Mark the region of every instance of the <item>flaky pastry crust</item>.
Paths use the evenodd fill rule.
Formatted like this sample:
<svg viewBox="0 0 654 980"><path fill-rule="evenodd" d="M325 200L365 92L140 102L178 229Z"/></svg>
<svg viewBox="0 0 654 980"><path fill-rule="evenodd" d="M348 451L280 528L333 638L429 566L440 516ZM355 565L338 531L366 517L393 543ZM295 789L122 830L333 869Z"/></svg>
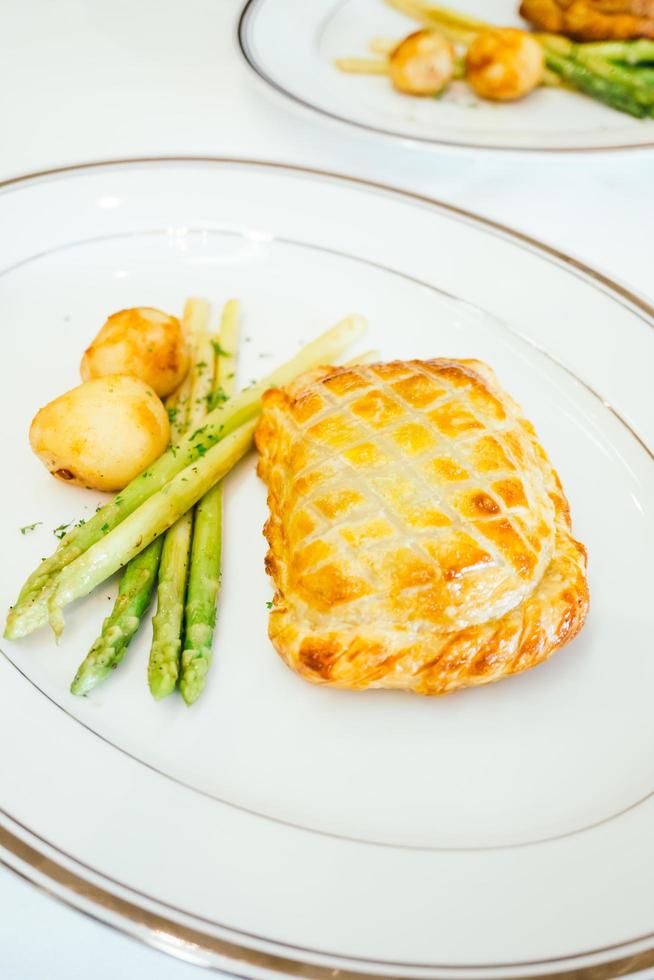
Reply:
<svg viewBox="0 0 654 980"><path fill-rule="evenodd" d="M309 681L349 688L399 688L434 695L493 681L537 665L574 636L583 624L588 604L585 549L571 537L568 506L559 481L533 430L514 401L501 389L491 369L480 362L437 359L317 370L304 375L285 388L267 391L255 439L260 453L259 473L268 486L270 514L265 530L270 547L265 564L277 587L269 628L270 639L286 663Z"/></svg>

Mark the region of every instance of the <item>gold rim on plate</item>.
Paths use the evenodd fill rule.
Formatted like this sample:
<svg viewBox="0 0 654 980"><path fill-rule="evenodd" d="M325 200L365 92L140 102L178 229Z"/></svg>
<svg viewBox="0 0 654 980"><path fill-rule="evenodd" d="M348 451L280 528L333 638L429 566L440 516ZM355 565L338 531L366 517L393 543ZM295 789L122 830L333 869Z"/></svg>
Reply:
<svg viewBox="0 0 654 980"><path fill-rule="evenodd" d="M413 972L431 970L434 977L461 977L468 974L504 976L497 971L510 970L513 980L542 980L555 976L564 980L604 980L654 967L654 945L630 955L623 952L630 947L654 940L654 932L621 943L544 960L497 964L441 965L385 963L368 959L360 961L373 968L386 967L386 973L376 974L368 969L339 968L319 965L223 939L129 901L65 866L0 823L0 847L8 856L0 856L0 864L52 896L88 916L174 956L207 967L252 975L266 973L329 980L363 980L401 980L403 968ZM525 234L461 208L428 197L364 179L311 168L258 160L207 156L168 156L131 158L84 163L35 172L0 181L0 193L11 192L31 182L44 182L86 171L145 165L200 164L241 167L317 177L341 184L358 186L432 208L455 220L472 225L515 244L568 271L627 308L649 326L654 328L654 307L637 294L580 261ZM75 860L0 809L0 815L54 852L106 881L107 877ZM293 946L252 935L253 941L323 958L337 959L336 955ZM574 967L574 961L608 954L617 956L601 963ZM637 434L630 430L643 447L652 454ZM115 882L124 890L138 896L134 890ZM518 976L516 968L530 971Z"/></svg>

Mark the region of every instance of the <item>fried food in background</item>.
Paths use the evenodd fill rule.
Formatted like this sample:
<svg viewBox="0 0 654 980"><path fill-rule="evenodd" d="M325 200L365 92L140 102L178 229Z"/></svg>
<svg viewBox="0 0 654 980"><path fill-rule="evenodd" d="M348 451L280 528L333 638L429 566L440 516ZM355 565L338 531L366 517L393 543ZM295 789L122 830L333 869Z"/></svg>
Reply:
<svg viewBox="0 0 654 980"><path fill-rule="evenodd" d="M452 44L438 32L423 29L408 36L392 51L389 60L390 76L394 86L400 91L413 95L432 96L438 94L449 84L454 74L455 53Z"/></svg>
<svg viewBox="0 0 654 980"><path fill-rule="evenodd" d="M654 39L654 0L522 0L520 14L535 27L546 32L563 34L579 41L624 40L644 37Z"/></svg>

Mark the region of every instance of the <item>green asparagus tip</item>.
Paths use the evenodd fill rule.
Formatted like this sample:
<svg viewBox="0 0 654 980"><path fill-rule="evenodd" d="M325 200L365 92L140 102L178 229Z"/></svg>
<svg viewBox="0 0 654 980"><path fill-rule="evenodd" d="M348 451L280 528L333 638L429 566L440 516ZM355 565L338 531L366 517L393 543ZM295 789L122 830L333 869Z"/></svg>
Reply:
<svg viewBox="0 0 654 980"><path fill-rule="evenodd" d="M73 695L80 696L85 696L97 685L102 678L98 677L84 676L78 672L70 686L70 691Z"/></svg>
<svg viewBox="0 0 654 980"><path fill-rule="evenodd" d="M164 663L151 665L148 674L148 682L150 691L155 700L160 700L172 694L175 688L179 671L176 662L172 659Z"/></svg>
<svg viewBox="0 0 654 980"><path fill-rule="evenodd" d="M184 651L182 676L180 682L180 692L185 702L189 706L196 702L203 692L210 665L210 659L200 651Z"/></svg>
<svg viewBox="0 0 654 980"><path fill-rule="evenodd" d="M78 696L85 696L111 673L114 656L114 650L112 638L101 637L91 650L89 655L81 664L70 686L71 693Z"/></svg>
<svg viewBox="0 0 654 980"><path fill-rule="evenodd" d="M78 672L70 686L70 691L73 695L82 696L86 694L93 686L93 684L87 686L84 682L83 678L80 677Z"/></svg>

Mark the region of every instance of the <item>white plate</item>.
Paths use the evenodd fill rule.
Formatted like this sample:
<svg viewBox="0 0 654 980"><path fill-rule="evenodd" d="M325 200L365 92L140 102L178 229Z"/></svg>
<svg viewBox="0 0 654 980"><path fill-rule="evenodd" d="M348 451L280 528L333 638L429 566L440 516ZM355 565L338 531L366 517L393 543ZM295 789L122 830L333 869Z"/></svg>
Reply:
<svg viewBox="0 0 654 980"><path fill-rule="evenodd" d="M161 161L80 168L7 184L0 196L0 282L4 351L1 363L3 488L0 602L7 607L25 575L54 545L51 528L92 511L100 497L53 481L28 449L26 428L37 406L76 383L79 354L108 312L140 302L177 312L188 294L242 298L245 318L241 382L266 373L300 344L349 311L363 312L371 322L365 346L379 346L384 356L478 356L490 362L535 423L569 493L576 533L589 547L592 612L581 636L541 668L498 684L435 700L390 691L355 694L308 686L283 665L266 639L268 582L263 571L265 496L249 457L228 482L224 579L214 665L206 694L190 711L177 696L155 705L145 684L146 628L115 675L86 700L70 696L67 685L111 604L112 584L72 610L58 650L46 630L4 649L0 658L1 842L5 862L69 902L171 952L254 977L284 971L326 977L334 970L411 976L494 978L577 969L634 955L654 946L653 825L654 679L651 553L654 547L651 373L654 351L653 312L637 299L576 264L487 222L429 201L361 182L272 165L232 161ZM22 537L18 528L36 521L44 525Z"/></svg>
<svg viewBox="0 0 654 980"><path fill-rule="evenodd" d="M335 58L349 56L370 57L369 42L376 37L402 38L421 25L377 0L248 0L241 17L238 34L241 51L250 66L264 82L299 105L327 117L377 134L423 144L446 144L467 147L557 151L628 148L654 145L654 120L637 120L577 93L541 88L519 103L495 104L476 98L465 82L455 83L442 99L422 99L398 94L384 76L361 76L342 74L333 64ZM453 0L447 5L499 25L522 24L517 14L518 0Z"/></svg>

